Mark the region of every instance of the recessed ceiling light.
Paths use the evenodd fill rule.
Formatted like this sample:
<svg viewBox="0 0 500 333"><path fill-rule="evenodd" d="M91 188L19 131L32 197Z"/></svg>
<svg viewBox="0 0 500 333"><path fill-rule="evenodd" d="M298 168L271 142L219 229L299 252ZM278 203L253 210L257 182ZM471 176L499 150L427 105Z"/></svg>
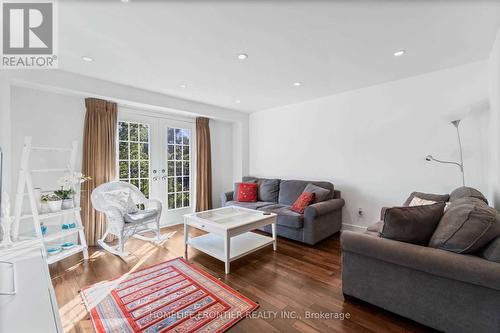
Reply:
<svg viewBox="0 0 500 333"><path fill-rule="evenodd" d="M293 85L296 86L301 86L302 83L300 82L294 82Z"/></svg>
<svg viewBox="0 0 500 333"><path fill-rule="evenodd" d="M236 105L237 104L240 104L241 102L241 100L235 100Z"/></svg>
<svg viewBox="0 0 500 333"><path fill-rule="evenodd" d="M87 62L91 62L95 60L91 57L87 56L82 56L82 58L81 56L82 60L86 61Z"/></svg>
<svg viewBox="0 0 500 333"><path fill-rule="evenodd" d="M129 0L121 0L121 2L125 3L129 2Z"/></svg>
<svg viewBox="0 0 500 333"><path fill-rule="evenodd" d="M396 57L399 57L404 55L406 52L406 50L400 50L395 52L392 54Z"/></svg>
<svg viewBox="0 0 500 333"><path fill-rule="evenodd" d="M183 88L187 88L187 85L185 84L182 84L178 87L185 89Z"/></svg>
<svg viewBox="0 0 500 333"><path fill-rule="evenodd" d="M242 53L241 54L237 54L239 55L237 56L239 60L244 60L248 58L248 54Z"/></svg>

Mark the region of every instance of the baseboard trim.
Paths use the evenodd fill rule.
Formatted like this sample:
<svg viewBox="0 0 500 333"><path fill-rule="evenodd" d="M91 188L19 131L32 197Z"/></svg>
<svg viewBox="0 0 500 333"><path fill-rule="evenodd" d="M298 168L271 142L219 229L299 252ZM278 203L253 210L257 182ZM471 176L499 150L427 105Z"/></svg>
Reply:
<svg viewBox="0 0 500 333"><path fill-rule="evenodd" d="M367 229L367 227L363 226L355 225L351 224L347 224L343 223L342 226L342 230L347 230L357 232L365 232Z"/></svg>

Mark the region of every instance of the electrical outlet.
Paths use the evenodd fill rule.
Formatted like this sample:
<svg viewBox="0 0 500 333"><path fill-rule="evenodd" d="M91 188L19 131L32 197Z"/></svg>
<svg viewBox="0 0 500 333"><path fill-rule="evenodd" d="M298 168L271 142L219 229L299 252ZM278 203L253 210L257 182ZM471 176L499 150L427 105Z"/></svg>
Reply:
<svg viewBox="0 0 500 333"><path fill-rule="evenodd" d="M362 208L358 208L358 216L361 217L364 215L364 212Z"/></svg>

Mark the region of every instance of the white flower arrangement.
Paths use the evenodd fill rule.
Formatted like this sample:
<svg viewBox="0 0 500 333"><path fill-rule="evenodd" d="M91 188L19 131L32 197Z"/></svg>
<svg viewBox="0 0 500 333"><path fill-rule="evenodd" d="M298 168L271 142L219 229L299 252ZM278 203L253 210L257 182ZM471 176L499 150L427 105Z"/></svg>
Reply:
<svg viewBox="0 0 500 333"><path fill-rule="evenodd" d="M90 177L86 176L79 172L75 172L71 173L66 173L58 180L58 184L61 189L53 193L59 196L63 199L69 199L75 193L74 190L75 185L83 183L86 181L91 179Z"/></svg>

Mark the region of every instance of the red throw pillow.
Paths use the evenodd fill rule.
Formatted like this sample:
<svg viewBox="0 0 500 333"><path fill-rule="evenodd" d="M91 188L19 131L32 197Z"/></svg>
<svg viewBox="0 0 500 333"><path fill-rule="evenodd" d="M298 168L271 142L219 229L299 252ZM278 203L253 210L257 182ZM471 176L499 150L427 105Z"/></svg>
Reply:
<svg viewBox="0 0 500 333"><path fill-rule="evenodd" d="M291 210L298 213L303 214L307 206L308 206L313 202L315 197L315 193L309 192L303 192L299 197L294 203L291 208Z"/></svg>
<svg viewBox="0 0 500 333"><path fill-rule="evenodd" d="M256 202L257 200L257 184L255 183L240 183L238 188L237 199L238 202Z"/></svg>

